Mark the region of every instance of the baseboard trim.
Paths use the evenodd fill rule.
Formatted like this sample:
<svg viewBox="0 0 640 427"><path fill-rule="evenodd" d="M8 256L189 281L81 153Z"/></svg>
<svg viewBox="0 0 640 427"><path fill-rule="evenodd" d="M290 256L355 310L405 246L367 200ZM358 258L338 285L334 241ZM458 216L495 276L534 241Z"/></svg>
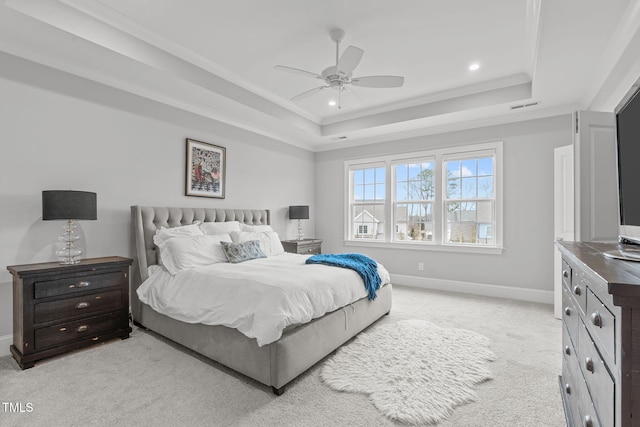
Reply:
<svg viewBox="0 0 640 427"><path fill-rule="evenodd" d="M478 295L519 300L524 301L549 304L553 304L554 300L554 296L552 291L545 291L527 288L519 288L504 286L479 283L419 277L406 275L391 274L391 283L401 285L420 288Z"/></svg>
<svg viewBox="0 0 640 427"><path fill-rule="evenodd" d="M10 354L10 346L13 342L13 335L7 335L3 336L0 336L0 357L2 357Z"/></svg>

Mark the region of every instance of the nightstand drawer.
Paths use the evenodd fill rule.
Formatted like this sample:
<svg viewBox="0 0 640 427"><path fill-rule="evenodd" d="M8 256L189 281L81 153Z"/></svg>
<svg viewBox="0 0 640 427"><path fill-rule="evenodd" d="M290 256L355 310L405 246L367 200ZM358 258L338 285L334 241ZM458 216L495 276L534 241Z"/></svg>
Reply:
<svg viewBox="0 0 640 427"><path fill-rule="evenodd" d="M37 324L62 319L74 317L111 309L115 310L122 307L122 293L120 289L106 292L81 296L65 299L35 304L34 309L34 323Z"/></svg>
<svg viewBox="0 0 640 427"><path fill-rule="evenodd" d="M124 278L122 272L109 272L111 273L83 275L53 280L35 281L34 286L34 298L42 298L54 296L70 294L109 287L118 286Z"/></svg>
<svg viewBox="0 0 640 427"><path fill-rule="evenodd" d="M122 322L122 313L114 313L65 323L50 327L35 330L35 349L39 350L61 344L80 339L91 337L97 341L98 339L97 335L118 329Z"/></svg>
<svg viewBox="0 0 640 427"><path fill-rule="evenodd" d="M319 245L298 245L297 249L297 253L300 254L317 254L321 253L321 249Z"/></svg>
<svg viewBox="0 0 640 427"><path fill-rule="evenodd" d="M320 254L321 250L322 240L318 239L305 239L301 240L285 240L281 242L285 251L291 253L303 254L307 255Z"/></svg>

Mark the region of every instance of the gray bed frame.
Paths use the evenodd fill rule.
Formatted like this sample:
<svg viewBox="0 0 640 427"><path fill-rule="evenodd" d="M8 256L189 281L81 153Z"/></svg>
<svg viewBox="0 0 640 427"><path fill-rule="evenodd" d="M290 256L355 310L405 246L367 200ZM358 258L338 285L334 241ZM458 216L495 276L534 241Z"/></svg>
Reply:
<svg viewBox="0 0 640 427"><path fill-rule="evenodd" d="M191 224L195 221L212 222L238 221L250 225L270 225L270 214L268 210L252 210L131 206L131 251L134 262L132 266L130 299L133 319L135 323L167 338L272 388L275 395L281 395L288 383L371 324L390 311L392 302L392 285L385 285L378 292L374 302L364 298L344 308L336 310L308 323L286 330L278 341L259 347L255 339L248 338L237 330L227 327L185 323L161 314L139 300L136 290L148 276L148 267L157 263L157 251L153 241L154 233L161 227L172 227Z"/></svg>

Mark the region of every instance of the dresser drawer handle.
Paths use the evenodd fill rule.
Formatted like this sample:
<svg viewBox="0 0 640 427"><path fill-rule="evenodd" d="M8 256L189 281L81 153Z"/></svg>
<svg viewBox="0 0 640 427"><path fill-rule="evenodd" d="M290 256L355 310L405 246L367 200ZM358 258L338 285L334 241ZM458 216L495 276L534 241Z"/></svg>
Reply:
<svg viewBox="0 0 640 427"><path fill-rule="evenodd" d="M590 319L593 325L598 327L602 327L602 319L600 313L597 311L596 311L592 313Z"/></svg>
<svg viewBox="0 0 640 427"><path fill-rule="evenodd" d="M571 315L571 311L570 307L565 307L565 310L564 311L567 316L570 316Z"/></svg>
<svg viewBox="0 0 640 427"><path fill-rule="evenodd" d="M84 332L88 330L89 328L89 326L87 325L81 325L76 328L76 332Z"/></svg>
<svg viewBox="0 0 640 427"><path fill-rule="evenodd" d="M64 332L68 330L67 329L66 327L63 327L59 329L60 332Z"/></svg>
<svg viewBox="0 0 640 427"><path fill-rule="evenodd" d="M87 287L91 285L91 282L87 281L81 281L77 283L69 285L69 288L80 288Z"/></svg>
<svg viewBox="0 0 640 427"><path fill-rule="evenodd" d="M587 414L584 418L583 427L593 427L593 423L591 417L588 415Z"/></svg>
<svg viewBox="0 0 640 427"><path fill-rule="evenodd" d="M77 309L82 309L87 308L91 305L90 304L89 302L81 302L75 305L76 310Z"/></svg>
<svg viewBox="0 0 640 427"><path fill-rule="evenodd" d="M590 357L586 357L585 360L585 367L587 370L588 371L593 373L594 371L594 365L593 361Z"/></svg>
<svg viewBox="0 0 640 427"><path fill-rule="evenodd" d="M565 354L569 355L571 354L571 350L569 346L565 346Z"/></svg>
<svg viewBox="0 0 640 427"><path fill-rule="evenodd" d="M571 393L571 389L569 384L565 384L565 390L566 394L570 395Z"/></svg>
<svg viewBox="0 0 640 427"><path fill-rule="evenodd" d="M575 286L574 286L573 290L574 294L580 296L582 292L581 293L581 288L577 285Z"/></svg>
<svg viewBox="0 0 640 427"><path fill-rule="evenodd" d="M564 276L562 277L568 278L569 276L569 274L567 270L563 270L562 275Z"/></svg>

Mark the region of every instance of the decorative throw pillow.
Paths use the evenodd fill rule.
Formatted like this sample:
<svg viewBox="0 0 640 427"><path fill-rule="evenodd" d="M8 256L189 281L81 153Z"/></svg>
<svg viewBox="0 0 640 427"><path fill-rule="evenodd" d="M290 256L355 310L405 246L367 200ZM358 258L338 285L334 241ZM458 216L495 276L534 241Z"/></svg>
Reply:
<svg viewBox="0 0 640 427"><path fill-rule="evenodd" d="M260 247L260 244L258 240L252 240L241 243L220 242L227 259L231 263L238 263L259 258L266 258L266 256Z"/></svg>

